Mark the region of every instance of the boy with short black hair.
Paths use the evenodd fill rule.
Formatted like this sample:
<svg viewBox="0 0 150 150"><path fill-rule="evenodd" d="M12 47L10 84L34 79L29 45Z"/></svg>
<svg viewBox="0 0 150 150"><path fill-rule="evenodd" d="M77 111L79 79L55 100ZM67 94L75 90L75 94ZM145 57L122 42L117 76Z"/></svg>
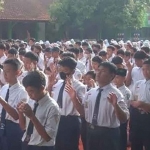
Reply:
<svg viewBox="0 0 150 150"><path fill-rule="evenodd" d="M30 98L34 100L35 102L29 105L29 104L22 102L18 104L19 118L19 122L22 129L26 130L23 137L22 142L23 140L23 146L24 150L54 150L55 140L59 122L60 115L59 112L59 108L56 102L49 95L47 90L46 89L46 81L45 77L43 73L38 71L31 71L23 80L23 84Z"/></svg>
<svg viewBox="0 0 150 150"><path fill-rule="evenodd" d="M20 61L17 59L9 59L4 62L4 69L3 67L4 75L5 79L8 84L7 84L4 86L2 88L0 92L1 97L0 98L0 107L1 117L0 130L1 150L10 150L21 150L22 144L21 140L23 133L21 129L20 128L18 120L19 118L18 113L16 109L18 103L23 100L26 101L28 100L28 95L23 86L18 83L17 77L20 72L21 66L22 65Z"/></svg>

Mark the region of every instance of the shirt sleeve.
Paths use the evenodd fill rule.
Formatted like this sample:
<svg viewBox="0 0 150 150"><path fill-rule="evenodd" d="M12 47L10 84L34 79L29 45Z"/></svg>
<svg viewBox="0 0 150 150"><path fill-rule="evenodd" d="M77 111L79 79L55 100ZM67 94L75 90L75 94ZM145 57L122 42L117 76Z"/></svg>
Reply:
<svg viewBox="0 0 150 150"><path fill-rule="evenodd" d="M59 108L56 106L52 106L54 107L51 107L47 115L47 119L44 126L47 133L51 138L54 138L56 136L59 122L60 120L60 115Z"/></svg>
<svg viewBox="0 0 150 150"><path fill-rule="evenodd" d="M77 95L80 101L83 102L85 95L86 91L86 87L84 85L80 87L77 92Z"/></svg>
<svg viewBox="0 0 150 150"><path fill-rule="evenodd" d="M122 110L126 113L127 117L128 120L129 118L129 111L126 103L124 99L124 97L120 92L118 95L118 104Z"/></svg>

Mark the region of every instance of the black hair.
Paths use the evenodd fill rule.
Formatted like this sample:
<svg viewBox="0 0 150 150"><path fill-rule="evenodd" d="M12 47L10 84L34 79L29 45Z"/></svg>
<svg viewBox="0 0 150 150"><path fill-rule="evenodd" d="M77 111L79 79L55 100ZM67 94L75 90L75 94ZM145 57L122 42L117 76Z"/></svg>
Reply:
<svg viewBox="0 0 150 150"><path fill-rule="evenodd" d="M79 49L79 53L83 53L83 48L80 47Z"/></svg>
<svg viewBox="0 0 150 150"><path fill-rule="evenodd" d="M38 55L32 52L28 52L23 56L30 59L33 61L37 61L38 63Z"/></svg>
<svg viewBox="0 0 150 150"><path fill-rule="evenodd" d="M31 51L35 51L34 50L35 45L32 45L31 47Z"/></svg>
<svg viewBox="0 0 150 150"><path fill-rule="evenodd" d="M77 55L79 54L80 50L76 48L72 48L70 49L69 50L69 51Z"/></svg>
<svg viewBox="0 0 150 150"><path fill-rule="evenodd" d="M33 88L40 89L41 87L45 87L46 85L46 80L45 76L42 72L38 71L32 71L31 73L30 71L26 77L24 77L23 82L22 82L24 87L26 88L30 86L31 87L35 87Z"/></svg>
<svg viewBox="0 0 150 150"><path fill-rule="evenodd" d="M121 64L123 63L123 59L119 56L115 56L112 60L112 63L116 65Z"/></svg>
<svg viewBox="0 0 150 150"><path fill-rule="evenodd" d="M138 51L134 54L134 58L137 59L145 59L150 57L143 51Z"/></svg>
<svg viewBox="0 0 150 150"><path fill-rule="evenodd" d="M56 46L52 48L52 52L60 52L60 48Z"/></svg>
<svg viewBox="0 0 150 150"><path fill-rule="evenodd" d="M125 56L131 56L131 52L129 51L125 51L124 55L125 53Z"/></svg>
<svg viewBox="0 0 150 150"><path fill-rule="evenodd" d="M17 50L19 49L19 46L15 44L10 47Z"/></svg>
<svg viewBox="0 0 150 150"><path fill-rule="evenodd" d="M23 44L22 42L19 46L20 48L24 48L25 46L24 42Z"/></svg>
<svg viewBox="0 0 150 150"><path fill-rule="evenodd" d="M51 52L51 48L47 48L43 51L46 52Z"/></svg>
<svg viewBox="0 0 150 150"><path fill-rule="evenodd" d="M10 50L10 46L7 42L5 45L6 45L6 50Z"/></svg>
<svg viewBox="0 0 150 150"><path fill-rule="evenodd" d="M86 42L82 42L82 46L88 46L90 45Z"/></svg>
<svg viewBox="0 0 150 150"><path fill-rule="evenodd" d="M92 78L93 79L95 80L96 74L93 70L89 71L84 75L90 75Z"/></svg>
<svg viewBox="0 0 150 150"><path fill-rule="evenodd" d="M132 47L131 48L134 52L135 54L138 50L136 49L138 48Z"/></svg>
<svg viewBox="0 0 150 150"><path fill-rule="evenodd" d="M117 55L123 55L124 57L125 53L123 49L119 49L117 52Z"/></svg>
<svg viewBox="0 0 150 150"><path fill-rule="evenodd" d="M6 50L6 48L5 44L1 43L0 45L0 49L5 50Z"/></svg>
<svg viewBox="0 0 150 150"><path fill-rule="evenodd" d="M99 39L101 40L97 40L97 44L98 43L102 45L103 45L103 39Z"/></svg>
<svg viewBox="0 0 150 150"><path fill-rule="evenodd" d="M81 41L78 41L74 44L78 44L77 45L81 46Z"/></svg>
<svg viewBox="0 0 150 150"><path fill-rule="evenodd" d="M99 65L101 66L108 69L110 73L115 74L116 74L117 68L113 63L107 62L103 62Z"/></svg>
<svg viewBox="0 0 150 150"><path fill-rule="evenodd" d="M103 50L99 52L99 56L107 56L107 52Z"/></svg>
<svg viewBox="0 0 150 150"><path fill-rule="evenodd" d="M118 49L118 50L122 48L121 47L120 45L114 45L114 47Z"/></svg>
<svg viewBox="0 0 150 150"><path fill-rule="evenodd" d="M61 60L60 60L58 64L61 66L66 67L67 67L71 70L75 70L75 69L77 65L77 61L74 59L70 57L66 57L64 58Z"/></svg>
<svg viewBox="0 0 150 150"><path fill-rule="evenodd" d="M115 51L115 47L113 45L109 45L111 46L106 47L112 50L113 51Z"/></svg>
<svg viewBox="0 0 150 150"><path fill-rule="evenodd" d="M98 62L96 63L101 64L103 61L101 57L100 56L96 56L92 58L93 63L94 62Z"/></svg>
<svg viewBox="0 0 150 150"><path fill-rule="evenodd" d="M20 48L19 51L19 55L20 55L24 56L26 53L26 52L25 48Z"/></svg>
<svg viewBox="0 0 150 150"><path fill-rule="evenodd" d="M30 38L29 42L31 40L33 42L37 41L34 39L36 38Z"/></svg>
<svg viewBox="0 0 150 150"><path fill-rule="evenodd" d="M86 51L88 51L90 53L94 52L93 51L91 48L87 48Z"/></svg>
<svg viewBox="0 0 150 150"><path fill-rule="evenodd" d="M16 71L20 69L21 69L22 65L22 63L16 58L12 59L8 59L3 63L4 65L7 64L11 65Z"/></svg>
<svg viewBox="0 0 150 150"><path fill-rule="evenodd" d="M92 47L95 47L100 50L101 49L101 45L99 44L93 44Z"/></svg>
<svg viewBox="0 0 150 150"><path fill-rule="evenodd" d="M42 51L42 49L41 45L37 45L39 44L36 45L33 47L40 51Z"/></svg>
<svg viewBox="0 0 150 150"><path fill-rule="evenodd" d="M45 51L46 47L45 44L41 44L42 49L44 49Z"/></svg>
<svg viewBox="0 0 150 150"><path fill-rule="evenodd" d="M66 57L70 57L75 59L75 57L76 57L74 53L70 52L65 52L61 55L64 59Z"/></svg>
<svg viewBox="0 0 150 150"><path fill-rule="evenodd" d="M148 47L142 47L141 50L142 50L146 53L149 54L150 52L150 48Z"/></svg>
<svg viewBox="0 0 150 150"><path fill-rule="evenodd" d="M18 50L13 48L9 50L8 53L8 54L17 55L18 54Z"/></svg>

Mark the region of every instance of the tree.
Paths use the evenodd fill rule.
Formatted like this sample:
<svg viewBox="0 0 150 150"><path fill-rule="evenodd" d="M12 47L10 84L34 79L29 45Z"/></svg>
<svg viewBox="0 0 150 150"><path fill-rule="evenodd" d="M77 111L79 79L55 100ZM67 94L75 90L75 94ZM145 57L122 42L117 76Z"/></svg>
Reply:
<svg viewBox="0 0 150 150"><path fill-rule="evenodd" d="M57 28L57 31L63 30L67 38L69 35L69 31L75 29L79 30L80 32L85 30L88 26L101 33L109 28L110 29L117 30L121 30L125 29L129 27L136 28L140 28L143 26L144 22L144 18L146 15L147 7L150 3L150 0L97 0L75 0L77 1L71 0L55 0L53 4L50 7L50 13L51 17Z"/></svg>

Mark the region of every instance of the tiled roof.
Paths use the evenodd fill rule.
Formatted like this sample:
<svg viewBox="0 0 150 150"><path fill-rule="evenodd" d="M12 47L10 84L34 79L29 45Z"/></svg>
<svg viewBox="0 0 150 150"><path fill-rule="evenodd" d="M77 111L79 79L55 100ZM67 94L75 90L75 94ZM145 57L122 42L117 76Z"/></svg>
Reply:
<svg viewBox="0 0 150 150"><path fill-rule="evenodd" d="M50 18L49 14L48 9L53 0L4 0L3 11L0 12L0 20L23 21L49 21L50 19Z"/></svg>

